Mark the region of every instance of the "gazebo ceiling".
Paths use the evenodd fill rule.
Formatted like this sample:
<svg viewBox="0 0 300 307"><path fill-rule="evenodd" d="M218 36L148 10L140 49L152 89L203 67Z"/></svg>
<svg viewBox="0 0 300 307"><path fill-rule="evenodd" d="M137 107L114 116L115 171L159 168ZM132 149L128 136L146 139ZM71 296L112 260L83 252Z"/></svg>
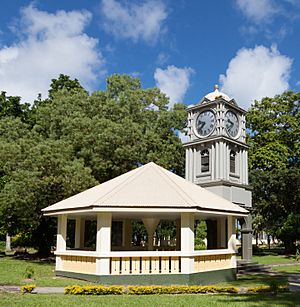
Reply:
<svg viewBox="0 0 300 307"><path fill-rule="evenodd" d="M85 191L61 201L42 210L46 214L62 214L66 211L72 211L85 210L97 211L101 208L106 211L139 211L143 209L157 210L158 211L170 208L170 211L193 210L223 212L230 212L243 215L249 213L245 209L205 189L200 187L161 167L152 162L147 164Z"/></svg>

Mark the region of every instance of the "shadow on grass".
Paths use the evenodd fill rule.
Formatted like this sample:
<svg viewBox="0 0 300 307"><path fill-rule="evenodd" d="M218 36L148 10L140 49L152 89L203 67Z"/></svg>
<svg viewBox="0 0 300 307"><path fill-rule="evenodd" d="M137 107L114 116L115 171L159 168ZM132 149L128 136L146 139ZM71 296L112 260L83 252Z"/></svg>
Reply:
<svg viewBox="0 0 300 307"><path fill-rule="evenodd" d="M18 260L26 262L26 263L30 263L40 265L45 265L54 264L55 262L55 256L46 256L46 257L37 253L32 254L26 253L19 253L17 254L10 254L12 255L4 254L3 257L0 253L0 257L10 258L12 260Z"/></svg>
<svg viewBox="0 0 300 307"><path fill-rule="evenodd" d="M299 306L300 298L300 293L283 293L275 295L271 294L267 293L269 294L244 294L236 296L237 295L231 296L230 301L231 305L235 304L237 305L242 304L246 304L250 306L275 306L273 305L282 306ZM222 304L223 302L224 306L229 304L229 303L228 299L222 299L222 298L217 302Z"/></svg>

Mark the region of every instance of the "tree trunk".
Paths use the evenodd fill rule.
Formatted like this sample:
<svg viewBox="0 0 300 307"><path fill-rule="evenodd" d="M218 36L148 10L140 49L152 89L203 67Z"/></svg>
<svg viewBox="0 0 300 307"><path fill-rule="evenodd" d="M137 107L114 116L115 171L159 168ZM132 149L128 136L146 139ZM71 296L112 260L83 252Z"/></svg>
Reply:
<svg viewBox="0 0 300 307"><path fill-rule="evenodd" d="M6 243L5 252L10 252L11 250L11 237L7 232L6 237Z"/></svg>

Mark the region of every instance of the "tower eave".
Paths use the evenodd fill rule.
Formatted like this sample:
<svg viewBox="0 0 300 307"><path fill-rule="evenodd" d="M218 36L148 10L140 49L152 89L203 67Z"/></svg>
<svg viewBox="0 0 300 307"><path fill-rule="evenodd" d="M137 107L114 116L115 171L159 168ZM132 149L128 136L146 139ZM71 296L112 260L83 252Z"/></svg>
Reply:
<svg viewBox="0 0 300 307"><path fill-rule="evenodd" d="M202 139L198 139L190 141L183 143L183 147L188 147L192 145L198 145L203 143L204 144L210 142L223 140L224 141L230 142L236 145L240 146L244 148L249 149L250 146L244 143L233 139L225 136L213 136L206 138Z"/></svg>

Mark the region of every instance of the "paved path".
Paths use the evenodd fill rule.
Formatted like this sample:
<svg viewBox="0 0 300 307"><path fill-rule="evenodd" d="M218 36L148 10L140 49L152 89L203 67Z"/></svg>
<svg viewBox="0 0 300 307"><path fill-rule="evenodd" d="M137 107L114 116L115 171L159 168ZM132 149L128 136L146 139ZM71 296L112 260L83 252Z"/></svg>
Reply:
<svg viewBox="0 0 300 307"><path fill-rule="evenodd" d="M33 292L33 293L44 294L63 294L64 292L64 287L36 287Z"/></svg>

